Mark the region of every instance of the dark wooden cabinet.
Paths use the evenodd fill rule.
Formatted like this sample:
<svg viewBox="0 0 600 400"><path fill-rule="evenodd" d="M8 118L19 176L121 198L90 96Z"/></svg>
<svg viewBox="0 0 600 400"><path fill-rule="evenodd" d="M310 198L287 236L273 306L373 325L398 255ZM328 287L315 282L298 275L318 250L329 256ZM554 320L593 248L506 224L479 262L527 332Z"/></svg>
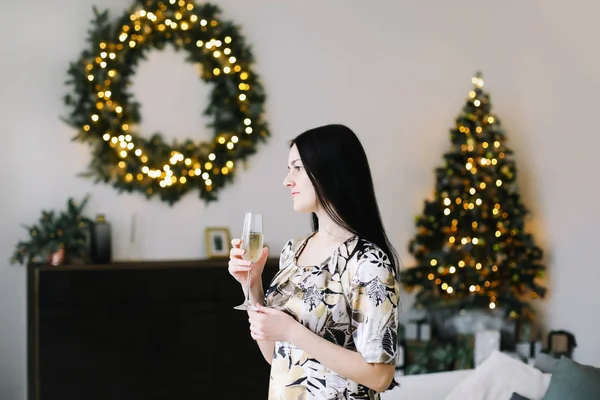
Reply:
<svg viewBox="0 0 600 400"><path fill-rule="evenodd" d="M29 400L116 400L267 399L269 367L250 335L247 312L232 310L244 300L240 285L227 273L227 260L207 260L203 261L128 262L103 265L53 266L28 266L28 362ZM277 259L267 261L263 278L265 289L277 270Z"/></svg>

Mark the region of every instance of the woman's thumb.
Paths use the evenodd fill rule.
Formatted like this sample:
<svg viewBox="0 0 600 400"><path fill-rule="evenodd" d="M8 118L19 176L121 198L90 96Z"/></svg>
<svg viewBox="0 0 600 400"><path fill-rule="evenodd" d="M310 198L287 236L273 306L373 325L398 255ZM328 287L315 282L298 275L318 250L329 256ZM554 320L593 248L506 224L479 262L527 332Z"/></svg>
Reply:
<svg viewBox="0 0 600 400"><path fill-rule="evenodd" d="M257 306L258 312L266 314L269 314L270 312L270 308L267 307L258 303L257 302L256 308Z"/></svg>
<svg viewBox="0 0 600 400"><path fill-rule="evenodd" d="M267 247L263 247L261 257L261 259L267 260L265 259L268 257L269 251L268 253L268 249Z"/></svg>

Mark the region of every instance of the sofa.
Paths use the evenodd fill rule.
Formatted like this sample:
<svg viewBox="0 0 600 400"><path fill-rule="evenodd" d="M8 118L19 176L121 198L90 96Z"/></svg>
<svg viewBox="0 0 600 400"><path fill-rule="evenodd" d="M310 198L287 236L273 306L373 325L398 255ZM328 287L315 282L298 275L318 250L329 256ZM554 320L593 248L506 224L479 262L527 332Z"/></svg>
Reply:
<svg viewBox="0 0 600 400"><path fill-rule="evenodd" d="M475 369L396 377L399 386L381 395L382 400L567 400L589 400L600 399L600 368L580 364L568 358L553 359L549 356L543 355L531 366L512 356L495 351Z"/></svg>

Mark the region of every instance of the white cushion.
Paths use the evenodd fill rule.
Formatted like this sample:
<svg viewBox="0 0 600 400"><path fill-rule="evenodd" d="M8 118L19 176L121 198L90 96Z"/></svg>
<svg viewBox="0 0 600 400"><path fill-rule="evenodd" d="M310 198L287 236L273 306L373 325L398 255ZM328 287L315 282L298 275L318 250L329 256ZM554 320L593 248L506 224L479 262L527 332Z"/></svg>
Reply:
<svg viewBox="0 0 600 400"><path fill-rule="evenodd" d="M514 392L533 400L540 400L547 390L551 375L542 372L512 357L495 350L490 356L448 394L445 400L509 400Z"/></svg>
<svg viewBox="0 0 600 400"><path fill-rule="evenodd" d="M474 370L457 370L453 371L401 376L395 376L399 386L390 391L385 392L381 394L381 400L443 400L446 396L455 387L464 379L471 374Z"/></svg>

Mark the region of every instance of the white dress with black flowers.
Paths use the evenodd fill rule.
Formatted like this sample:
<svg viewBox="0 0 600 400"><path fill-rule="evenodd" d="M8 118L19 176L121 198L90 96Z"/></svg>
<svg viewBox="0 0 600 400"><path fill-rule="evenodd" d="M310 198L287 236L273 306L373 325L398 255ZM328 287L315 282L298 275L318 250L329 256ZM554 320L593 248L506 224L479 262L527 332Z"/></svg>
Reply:
<svg viewBox="0 0 600 400"><path fill-rule="evenodd" d="M399 294L399 285L388 257L378 246L354 236L338 247L330 257L318 266L298 266L296 260L311 236L289 241L282 250L279 270L265 294L266 305L286 312L315 333L334 343L361 353L366 362L395 364L398 320L397 309ZM311 355L287 342L276 342L272 361L269 392L269 400L348 399L380 399L379 394L362 385L344 378L321 364Z"/></svg>

